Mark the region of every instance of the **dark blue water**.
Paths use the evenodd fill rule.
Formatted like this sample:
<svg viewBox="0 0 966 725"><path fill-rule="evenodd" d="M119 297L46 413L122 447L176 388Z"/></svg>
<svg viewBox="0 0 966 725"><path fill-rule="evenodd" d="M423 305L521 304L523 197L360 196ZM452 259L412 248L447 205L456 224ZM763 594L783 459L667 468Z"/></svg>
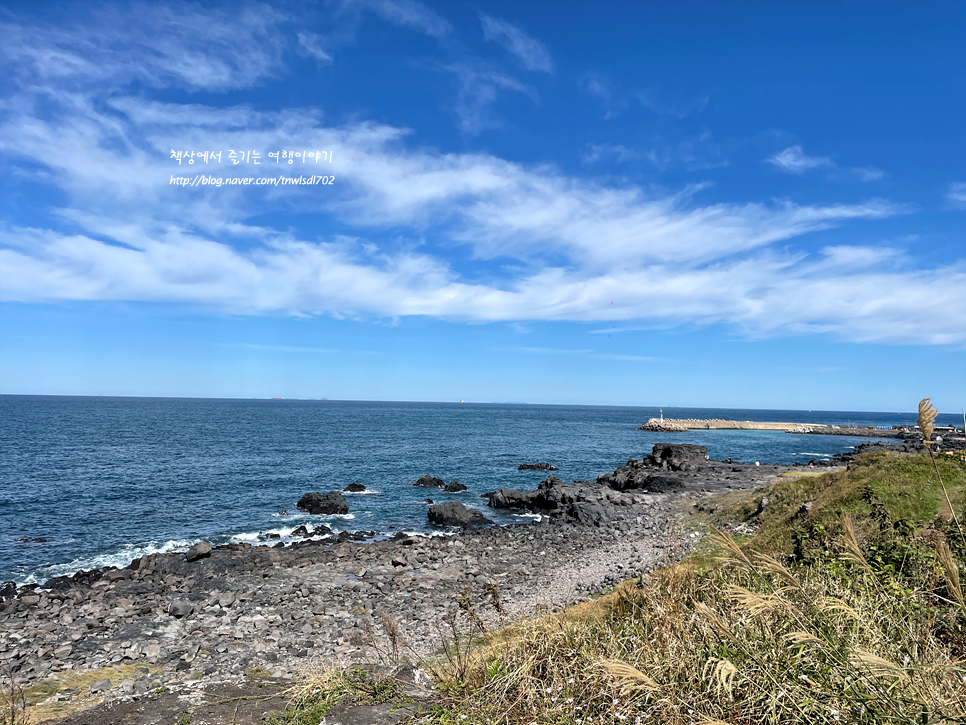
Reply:
<svg viewBox="0 0 966 725"><path fill-rule="evenodd" d="M428 530L424 497L482 506L479 494L501 487L532 488L548 474L515 470L520 463L548 461L559 467L563 480L590 479L649 452L654 442L669 441L706 444L712 457L788 464L829 456L862 442L852 437L794 435L777 432L714 431L665 434L636 431L658 408L474 404L166 399L0 396L0 580L35 581L93 566L122 565L145 553L178 549L203 538L214 543L253 541L266 532L288 533L301 523L324 521L337 530L370 530L384 533ZM887 425L914 422L914 414L738 410L674 408L665 410L665 416ZM377 493L349 496L350 517L308 517L294 508L303 492L341 489L357 481ZM452 495L411 485L423 473L465 483L470 490ZM503 524L526 519L488 510L487 515ZM45 537L46 543L17 543L25 537Z"/></svg>

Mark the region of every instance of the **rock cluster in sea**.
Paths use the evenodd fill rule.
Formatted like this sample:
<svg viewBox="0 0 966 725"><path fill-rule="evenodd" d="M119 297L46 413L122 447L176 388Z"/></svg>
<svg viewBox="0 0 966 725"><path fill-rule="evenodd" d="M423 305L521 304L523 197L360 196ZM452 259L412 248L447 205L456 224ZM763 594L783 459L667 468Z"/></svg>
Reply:
<svg viewBox="0 0 966 725"><path fill-rule="evenodd" d="M325 494L314 492L307 493L303 495L296 505L298 509L304 510L311 514L318 515L347 514L349 511L348 503L340 491L333 491Z"/></svg>

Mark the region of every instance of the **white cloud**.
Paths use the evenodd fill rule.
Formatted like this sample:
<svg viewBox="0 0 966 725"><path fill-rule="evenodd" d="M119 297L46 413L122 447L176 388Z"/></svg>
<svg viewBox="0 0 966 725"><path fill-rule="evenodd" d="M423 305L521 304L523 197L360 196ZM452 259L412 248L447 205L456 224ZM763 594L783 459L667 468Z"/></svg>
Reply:
<svg viewBox="0 0 966 725"><path fill-rule="evenodd" d="M751 335L822 332L861 342L963 343L966 338L966 267L961 260L932 269L913 269L888 252L853 243L828 247L816 257L800 248L799 236L859 220L880 219L907 211L903 206L874 198L855 204L702 203L699 186L672 192L606 185L547 165L526 165L483 153L445 153L412 147L409 130L378 123L323 124L319 113L294 110L265 111L153 102L115 89L54 94L39 86L6 103L0 122L0 152L16 174L52 186L64 201L48 228L0 227L0 293L3 299L30 302L117 300L182 302L243 314L333 315L388 319L411 314L481 322L582 321L624 326L728 323ZM168 184L171 174L277 175L266 157L262 166L179 166L168 158L171 148L231 149L319 148L337 152L328 170L339 182L328 188L180 188ZM485 124L485 85L527 93L519 82L473 67L465 71L468 117ZM300 233L289 228L301 212L336 221L354 236ZM38 36L30 52L51 60L63 42ZM282 229L254 222L270 212L293 211ZM82 53L58 64L81 80ZM401 234L431 240L420 246L396 241ZM167 83L185 85L189 76L169 74ZM19 57L24 47L16 44L0 51ZM102 78L103 68L87 68L91 78ZM245 81L261 79L271 63Z"/></svg>
<svg viewBox="0 0 966 725"><path fill-rule="evenodd" d="M876 167L855 167L850 170L860 181L869 182L880 180L885 177L885 172L883 170Z"/></svg>
<svg viewBox="0 0 966 725"><path fill-rule="evenodd" d="M383 19L393 24L417 30L440 40L452 31L450 24L442 17L421 3L414 0L363 0L363 4Z"/></svg>
<svg viewBox="0 0 966 725"><path fill-rule="evenodd" d="M811 157L806 155L800 145L796 145L787 148L766 160L786 173L801 174L807 171L819 168L835 166L829 158L823 157Z"/></svg>
<svg viewBox="0 0 966 725"><path fill-rule="evenodd" d="M589 151L581 156L584 163L592 164L608 158L613 158L616 162L621 163L639 160L645 158L645 154L620 144L602 143L604 144L589 144Z"/></svg>
<svg viewBox="0 0 966 725"><path fill-rule="evenodd" d="M687 102L677 104L667 102L660 97L659 89L654 88L623 90L617 88L607 76L593 72L585 72L578 79L578 87L585 92L600 99L605 113L604 119L614 118L630 107L631 102L635 101L643 107L655 113L681 119L703 110L711 99L705 95Z"/></svg>
<svg viewBox="0 0 966 725"><path fill-rule="evenodd" d="M310 32L297 32L297 37L299 44L307 55L323 63L328 63L332 62L332 56L323 49L321 43L321 36Z"/></svg>
<svg viewBox="0 0 966 725"><path fill-rule="evenodd" d="M498 42L509 52L516 56L527 70L549 73L553 73L553 65L550 53L544 44L528 35L520 28L504 20L481 14L481 24L486 40Z"/></svg>
<svg viewBox="0 0 966 725"><path fill-rule="evenodd" d="M501 120L494 114L492 108L498 99L501 89L516 92L535 98L535 92L530 88L513 77L485 66L468 62L459 62L444 67L443 69L454 74L458 78L459 87L455 109L462 130L470 134L478 134L488 129L499 128L502 124Z"/></svg>
<svg viewBox="0 0 966 725"><path fill-rule="evenodd" d="M0 36L4 37L4 51L0 56L1 67L23 82L45 84L55 81L70 89L87 88L93 82L121 84L137 79L154 87L181 86L194 90L223 91L248 87L273 76L281 70L284 39L277 29L287 16L265 4L251 3L229 11L214 9L202 10L196 6L134 3L128 15L117 9L90 11L93 17L80 19L69 29L23 26L8 22L0 24Z"/></svg>
<svg viewBox="0 0 966 725"><path fill-rule="evenodd" d="M966 208L966 183L960 182L950 184L949 189L945 196L948 203L955 208Z"/></svg>
<svg viewBox="0 0 966 725"><path fill-rule="evenodd" d="M903 256L899 250L887 247L856 246L844 245L826 247L821 250L824 260L821 264L828 267L841 268L871 267L903 261Z"/></svg>
<svg viewBox="0 0 966 725"><path fill-rule="evenodd" d="M633 149L620 144L608 143L588 144L588 150L582 154L581 158L584 164L593 164L610 159L617 163L626 163L645 160L650 163L659 172L663 172L670 167L679 166L691 171L719 168L728 165L728 161L724 157L719 146L711 138L710 132L702 131L698 136L685 139L673 145L657 141L651 148Z"/></svg>

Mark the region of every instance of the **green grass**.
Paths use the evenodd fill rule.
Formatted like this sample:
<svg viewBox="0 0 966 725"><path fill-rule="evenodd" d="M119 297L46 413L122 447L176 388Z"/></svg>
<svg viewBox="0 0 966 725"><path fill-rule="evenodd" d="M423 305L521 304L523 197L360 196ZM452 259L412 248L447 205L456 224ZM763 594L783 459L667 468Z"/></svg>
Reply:
<svg viewBox="0 0 966 725"><path fill-rule="evenodd" d="M936 519L942 506L942 492L930 459L926 456L902 456L886 452L876 452L861 457L845 470L814 477L780 480L768 493L769 503L761 515L756 514L761 495L736 505L731 513L734 519L758 525L752 546L757 550L786 555L794 553L798 539L809 533L824 533L828 542L836 540L843 533L839 517L845 512L853 518L860 541L876 536L883 526L893 526L908 531L917 531ZM962 511L966 486L966 470L960 461L947 457L939 460L939 467L956 511ZM805 501L814 501L812 510L806 515L798 513Z"/></svg>

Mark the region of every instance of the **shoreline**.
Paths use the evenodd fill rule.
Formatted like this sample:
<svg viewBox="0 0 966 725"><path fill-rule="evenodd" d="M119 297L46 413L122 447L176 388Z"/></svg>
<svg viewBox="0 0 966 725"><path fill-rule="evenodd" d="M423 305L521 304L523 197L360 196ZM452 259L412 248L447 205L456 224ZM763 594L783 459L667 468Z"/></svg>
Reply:
<svg viewBox="0 0 966 725"><path fill-rule="evenodd" d="M453 536L417 536L364 543L307 541L272 547L234 544L185 553L154 554L137 559L123 569L100 569L58 579L49 590L34 585L0 594L0 681L9 671L15 683L25 688L46 681L61 683L47 703L74 709L109 700L137 698L161 687L174 689L242 682L252 667L286 680L318 663L345 664L372 659L376 646L386 641L385 627L398 627L408 653L421 656L439 649L442 634L463 621L459 601L465 596L482 618L492 623L559 608L584 600L625 579L657 567L670 555L685 553L699 538L685 535L680 525L680 505L717 492L758 488L801 466L739 464L690 455L703 447L658 444L649 459L632 461L597 480L566 484L551 477L525 496L555 494L564 504L537 522L461 530ZM94 691L68 687L85 673L107 672L124 672ZM491 601L495 591L505 613L496 612ZM639 487L645 479L652 490Z"/></svg>

